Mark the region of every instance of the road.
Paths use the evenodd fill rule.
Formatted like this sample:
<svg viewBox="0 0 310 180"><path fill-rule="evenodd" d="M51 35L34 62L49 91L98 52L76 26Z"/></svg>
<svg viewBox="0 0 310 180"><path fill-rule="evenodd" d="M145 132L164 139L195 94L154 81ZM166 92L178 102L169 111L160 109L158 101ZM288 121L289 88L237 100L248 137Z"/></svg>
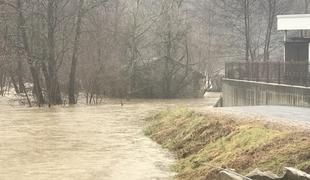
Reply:
<svg viewBox="0 0 310 180"><path fill-rule="evenodd" d="M250 115L259 116L263 118L264 119L274 122L280 123L280 124L293 126L310 129L310 108L293 107L281 106L252 106L250 107L228 107L220 108L218 109L227 112L240 113L244 115Z"/></svg>

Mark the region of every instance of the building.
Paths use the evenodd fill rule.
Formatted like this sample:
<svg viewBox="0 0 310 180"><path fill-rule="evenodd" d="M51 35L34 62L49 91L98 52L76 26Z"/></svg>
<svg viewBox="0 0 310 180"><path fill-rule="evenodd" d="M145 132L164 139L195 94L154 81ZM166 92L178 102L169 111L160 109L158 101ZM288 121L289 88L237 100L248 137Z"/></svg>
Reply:
<svg viewBox="0 0 310 180"><path fill-rule="evenodd" d="M310 65L310 38L306 36L308 35L306 31L310 30L310 14L299 14L297 15L281 15L277 16L278 22L278 30L284 32L284 45L285 43L284 50L284 58L285 62L298 62ZM299 31L300 36L298 37L288 37L288 31ZM310 71L310 67L305 67L302 72L309 73Z"/></svg>
<svg viewBox="0 0 310 180"><path fill-rule="evenodd" d="M299 14L297 15L281 15L277 16L278 24L278 30L283 32L284 39L283 43L284 53L283 57L284 61L256 62L227 62L225 65L225 77L223 81L223 102L224 106L238 106L261 105L282 105L295 106L310 107L310 40L307 36L310 29L310 14Z"/></svg>

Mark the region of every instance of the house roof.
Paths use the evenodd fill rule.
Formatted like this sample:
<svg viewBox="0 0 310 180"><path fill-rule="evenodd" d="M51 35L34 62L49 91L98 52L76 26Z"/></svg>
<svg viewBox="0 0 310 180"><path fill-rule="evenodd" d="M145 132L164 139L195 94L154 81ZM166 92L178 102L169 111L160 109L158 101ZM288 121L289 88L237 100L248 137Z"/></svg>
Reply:
<svg viewBox="0 0 310 180"><path fill-rule="evenodd" d="M277 16L278 22L278 30L310 30L310 14L295 14L293 15L279 15Z"/></svg>

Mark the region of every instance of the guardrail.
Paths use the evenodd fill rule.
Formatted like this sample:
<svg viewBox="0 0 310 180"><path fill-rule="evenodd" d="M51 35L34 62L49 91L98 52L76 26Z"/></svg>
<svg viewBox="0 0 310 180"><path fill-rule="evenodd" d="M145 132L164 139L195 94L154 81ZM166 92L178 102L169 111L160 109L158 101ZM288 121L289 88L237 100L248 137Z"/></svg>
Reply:
<svg viewBox="0 0 310 180"><path fill-rule="evenodd" d="M225 62L225 78L232 79L254 81L270 83L286 84L291 85L303 86L310 87L310 64L307 62Z"/></svg>

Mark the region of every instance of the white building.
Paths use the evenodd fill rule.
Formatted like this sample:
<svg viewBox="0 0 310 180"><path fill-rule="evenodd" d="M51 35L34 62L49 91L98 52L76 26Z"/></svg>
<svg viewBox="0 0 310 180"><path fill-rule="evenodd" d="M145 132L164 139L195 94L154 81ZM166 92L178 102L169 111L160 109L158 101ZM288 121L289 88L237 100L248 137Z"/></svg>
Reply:
<svg viewBox="0 0 310 180"><path fill-rule="evenodd" d="M285 52L284 58L286 62L300 62L309 63L310 65L310 38L304 37L305 33L303 33L307 30L310 30L310 14L296 14L294 15L278 15L277 17L278 21L278 25L277 29L284 32L284 36ZM297 37L288 37L288 31L299 31L300 35ZM308 69L310 73L310 69L308 68Z"/></svg>

